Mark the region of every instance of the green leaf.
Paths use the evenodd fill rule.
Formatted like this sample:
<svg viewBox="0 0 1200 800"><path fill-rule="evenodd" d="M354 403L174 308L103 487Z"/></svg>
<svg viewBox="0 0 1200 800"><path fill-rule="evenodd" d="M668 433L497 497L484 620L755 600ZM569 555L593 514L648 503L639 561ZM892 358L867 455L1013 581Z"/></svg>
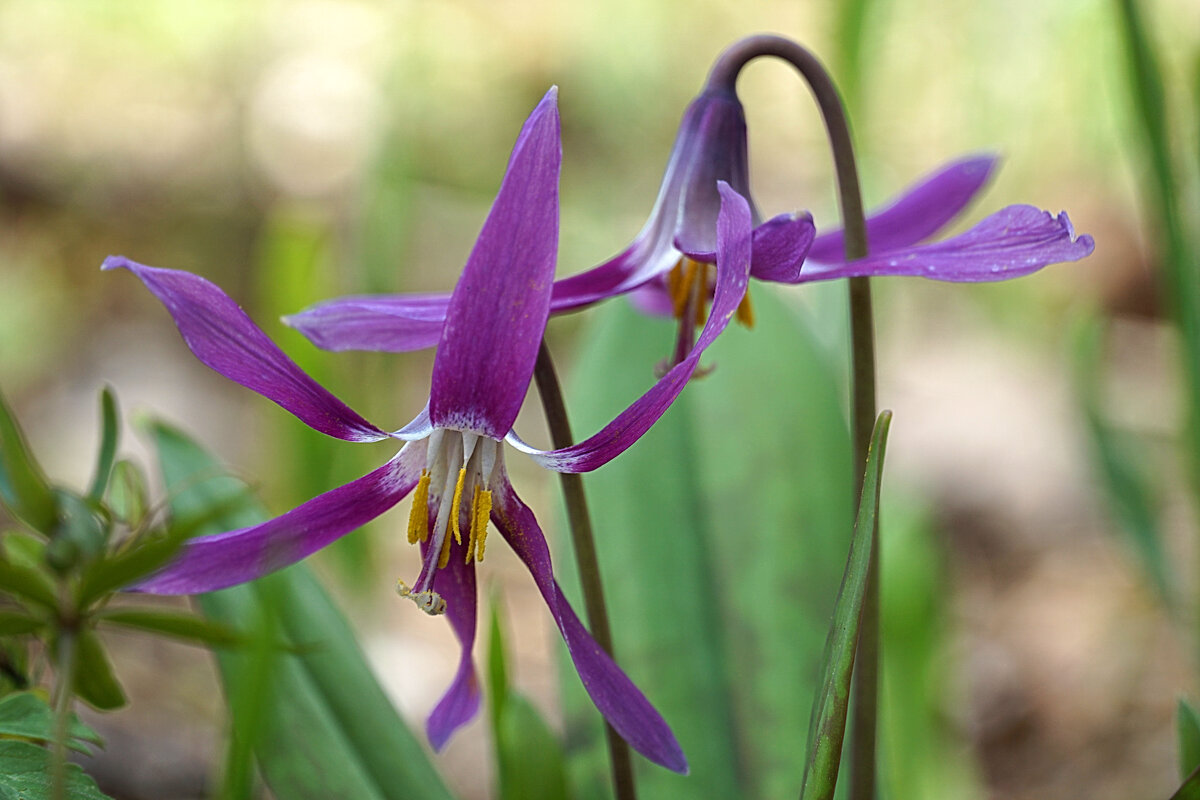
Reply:
<svg viewBox="0 0 1200 800"><path fill-rule="evenodd" d="M247 643L247 637L233 627L184 612L156 609L105 609L98 614L98 619L111 624L172 637L193 643L215 647L225 647Z"/></svg>
<svg viewBox="0 0 1200 800"><path fill-rule="evenodd" d="M1200 766L1200 716L1192 706L1182 698L1177 702L1176 718L1179 758L1180 777L1185 778Z"/></svg>
<svg viewBox="0 0 1200 800"><path fill-rule="evenodd" d="M140 523L148 513L149 503L145 477L140 467L130 460L122 459L115 464L108 487L106 497L109 507L115 516L133 525Z"/></svg>
<svg viewBox="0 0 1200 800"><path fill-rule="evenodd" d="M50 757L48 751L34 744L16 741L0 741L0 800L49 800L51 796ZM66 764L66 795L69 800L112 800L100 791L94 780L75 764Z"/></svg>
<svg viewBox="0 0 1200 800"><path fill-rule="evenodd" d="M523 696L508 689L505 650L497 606L492 605L488 664L491 718L498 769L499 797L503 800L567 800L568 794L565 759L562 744L533 705Z"/></svg>
<svg viewBox="0 0 1200 800"><path fill-rule="evenodd" d="M810 725L809 745L801 794L802 800L832 800L835 792L849 705L850 689L868 573L872 561L882 472L887 436L892 416L890 411L883 411L877 419L868 456L862 494L852 542L828 637L820 690L814 702Z"/></svg>
<svg viewBox="0 0 1200 800"><path fill-rule="evenodd" d="M1152 487L1157 483L1147 472L1143 450L1131 436L1122 436L1105 422L1101 411L1100 390L1104 329L1099 320L1093 318L1077 323L1073 335L1075 391L1082 409L1094 456L1093 460L1113 517L1124 532L1167 607L1174 608L1174 587L1168 560L1164 550L1157 512L1158 502Z"/></svg>
<svg viewBox="0 0 1200 800"><path fill-rule="evenodd" d="M637 760L639 796L646 798L687 798L721 800L741 795L740 746L736 737L732 677L722 639L721 603L703 491L696 467L701 461L691 401L692 386L639 442L608 466L584 477L614 638L615 659L669 723L691 764L691 775L681 776ZM588 369L576 373L568 389L573 427L580 439L599 429L654 383L653 366L670 352L672 327L639 314L623 302L597 309L577 361ZM564 667L563 701L567 714L567 744L573 791L581 798L603 797L610 791L604 733L599 717L567 661ZM578 610L578 575L565 534L557 540L556 574Z"/></svg>
<svg viewBox="0 0 1200 800"><path fill-rule="evenodd" d="M91 562L105 547L107 536L106 527L97 516L95 510L85 499L65 490L56 490L55 494L59 511L59 520L47 545L45 553L47 563L60 574L65 574L83 563Z"/></svg>
<svg viewBox="0 0 1200 800"><path fill-rule="evenodd" d="M45 620L37 618L24 611L0 610L0 636L14 636L34 632L46 624Z"/></svg>
<svg viewBox="0 0 1200 800"><path fill-rule="evenodd" d="M1170 800L1200 800L1200 767L1197 767L1185 780L1178 790L1171 796Z"/></svg>
<svg viewBox="0 0 1200 800"><path fill-rule="evenodd" d="M57 520L57 511L54 496L39 466L28 449L19 426L4 398L0 394L0 502L9 507L13 514L35 530L47 535L52 531Z"/></svg>
<svg viewBox="0 0 1200 800"><path fill-rule="evenodd" d="M124 706L127 700L123 690L115 676L111 662L99 638L94 631L86 630L77 634L76 643L77 651L72 686L76 695L94 708L104 711L111 710Z"/></svg>
<svg viewBox="0 0 1200 800"><path fill-rule="evenodd" d="M46 575L34 569L0 558L0 590L20 599L32 602L52 611L57 608L57 601L52 583Z"/></svg>
<svg viewBox="0 0 1200 800"><path fill-rule="evenodd" d="M0 699L0 736L19 737L42 743L48 743L54 740L55 720L54 712L44 698L37 693L25 691L12 694ZM89 744L103 746L103 739L93 730L72 714L68 730L70 747L82 753L90 754Z"/></svg>
<svg viewBox="0 0 1200 800"><path fill-rule="evenodd" d="M87 498L94 503L100 501L104 495L112 470L120 433L120 423L115 396L111 388L107 386L102 390L100 397L101 413L101 442L98 450L95 471L87 493Z"/></svg>
<svg viewBox="0 0 1200 800"><path fill-rule="evenodd" d="M276 795L290 799L352 797L358 800L449 800L450 796L420 743L407 728L369 669L345 618L302 564L252 583L198 597L201 607L210 618L230 624L254 618L260 608L277 608L279 629L301 654L275 659L257 755L263 777ZM230 487L213 458L179 432L162 424L149 425L174 513L185 516L212 505ZM212 522L200 533L212 533L261 521L266 514L243 506ZM218 665L228 688L248 654L226 651L218 654Z"/></svg>

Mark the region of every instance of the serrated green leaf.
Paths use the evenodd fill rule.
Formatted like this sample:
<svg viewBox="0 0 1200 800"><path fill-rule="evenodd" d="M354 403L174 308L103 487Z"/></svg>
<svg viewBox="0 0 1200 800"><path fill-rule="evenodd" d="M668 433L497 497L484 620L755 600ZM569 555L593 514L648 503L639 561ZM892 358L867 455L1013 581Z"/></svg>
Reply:
<svg viewBox="0 0 1200 800"><path fill-rule="evenodd" d="M810 724L809 744L801 793L802 800L832 800L835 794L850 697L850 689L868 573L872 562L882 473L888 431L892 414L884 410L877 419L868 456L862 493L851 546L827 641L820 689L814 703Z"/></svg>
<svg viewBox="0 0 1200 800"><path fill-rule="evenodd" d="M111 662L99 638L94 631L86 630L76 634L75 645L76 649L75 664L72 687L78 697L96 709L106 711L124 706L127 702L125 694L115 675Z"/></svg>
<svg viewBox="0 0 1200 800"><path fill-rule="evenodd" d="M25 611L0 610L0 636L14 636L34 632L46 624L44 620L36 617Z"/></svg>
<svg viewBox="0 0 1200 800"><path fill-rule="evenodd" d="M231 626L184 612L158 609L125 608L121 609L105 609L99 613L98 619L106 623L172 637L193 643L215 647L226 647L247 643L247 637Z"/></svg>
<svg viewBox="0 0 1200 800"><path fill-rule="evenodd" d="M111 388L107 386L101 392L100 398L101 416L101 441L97 453L97 460L92 480L87 493L87 498L94 503L100 501L104 495L112 470L120 433L120 421L115 396Z"/></svg>
<svg viewBox="0 0 1200 800"><path fill-rule="evenodd" d="M278 602L266 603L279 609L279 626L286 639L301 650L299 655L276 659L257 757L264 778L277 796L298 800L348 796L360 800L449 800L450 796L422 747L397 714L368 667L347 622L303 564L268 576L269 589L260 581L198 597L206 616L230 624L253 618L264 605L263 591L278 592ZM208 507L229 488L228 477L221 475L214 459L179 432L159 423L149 426L159 458L174 514L187 515ZM199 532L210 533L260 522L266 514L242 505ZM228 687L247 654L227 651L218 654L218 664Z"/></svg>
<svg viewBox="0 0 1200 800"><path fill-rule="evenodd" d="M43 697L33 692L24 691L12 694L0 699L0 736L20 737L42 743L49 743L54 739L55 723L55 713ZM89 744L103 747L103 739L92 729L80 721L73 713L68 728L69 746L81 753L90 754Z"/></svg>
<svg viewBox="0 0 1200 800"><path fill-rule="evenodd" d="M16 516L35 530L48 535L57 521L57 511L53 494L39 466L27 447L21 430L4 397L0 394L0 499Z"/></svg>
<svg viewBox="0 0 1200 800"><path fill-rule="evenodd" d="M1200 766L1200 715L1186 700L1181 698L1177 703L1176 716L1176 723L1178 744L1180 777L1185 778Z"/></svg>
<svg viewBox="0 0 1200 800"><path fill-rule="evenodd" d="M499 793L500 800L565 800L569 797L564 753L562 744L533 705L523 696L508 688L505 649L497 608L493 604L488 654L491 723L497 758Z"/></svg>
<svg viewBox="0 0 1200 800"><path fill-rule="evenodd" d="M51 800L50 756L46 750L36 745L25 742L11 741L0 741L0 800ZM77 765L68 763L66 767L66 795L69 800L113 800L100 791L94 780Z"/></svg>

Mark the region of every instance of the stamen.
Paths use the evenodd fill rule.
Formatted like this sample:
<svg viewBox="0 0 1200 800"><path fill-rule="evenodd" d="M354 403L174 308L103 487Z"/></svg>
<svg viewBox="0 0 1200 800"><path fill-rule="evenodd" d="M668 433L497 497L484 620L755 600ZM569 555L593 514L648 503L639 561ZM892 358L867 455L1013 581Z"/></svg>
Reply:
<svg viewBox="0 0 1200 800"><path fill-rule="evenodd" d="M749 291L747 290L736 310L735 315L738 322L748 329L752 329L755 324L755 316L752 305Z"/></svg>
<svg viewBox="0 0 1200 800"><path fill-rule="evenodd" d="M683 256L668 275L668 287L673 304L673 313L676 318L682 318L687 310L688 302L699 274L701 265L689 258Z"/></svg>
<svg viewBox="0 0 1200 800"><path fill-rule="evenodd" d="M413 592L404 581L398 579L396 590L400 596L413 600L421 610L432 616L444 613L446 604L443 598L437 593L431 590L417 592Z"/></svg>
<svg viewBox="0 0 1200 800"><path fill-rule="evenodd" d="M453 535L456 542L460 544L462 543L460 524L460 506L462 499L466 477L466 467L460 468L451 503L450 522ZM443 553L448 553L448 545L443 544Z"/></svg>
<svg viewBox="0 0 1200 800"><path fill-rule="evenodd" d="M428 471L423 469L414 493L412 505L408 522L408 543L413 544L419 541L424 542L429 538L429 527L428 522L429 512L428 505L429 497L430 475Z"/></svg>
<svg viewBox="0 0 1200 800"><path fill-rule="evenodd" d="M482 563L484 552L484 546L492 502L492 492L476 486L473 499L470 535L464 563L471 564L472 557Z"/></svg>

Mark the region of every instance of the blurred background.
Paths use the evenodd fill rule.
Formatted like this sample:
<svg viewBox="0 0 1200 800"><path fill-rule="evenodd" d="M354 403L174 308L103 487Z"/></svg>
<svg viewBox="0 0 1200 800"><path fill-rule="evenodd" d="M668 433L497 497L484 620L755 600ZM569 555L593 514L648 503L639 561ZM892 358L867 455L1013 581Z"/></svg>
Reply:
<svg viewBox="0 0 1200 800"><path fill-rule="evenodd" d="M625 247L649 212L682 109L701 86L712 59L737 37L766 30L798 39L824 59L848 95L868 204L878 205L936 166L969 152L999 152L1003 164L969 220L1017 201L1069 212L1077 230L1096 236L1095 255L1004 285L954 286L909 279L876 280L881 406L895 410L885 501L904 534L889 585L902 609L889 653L920 692L910 709L932 733L924 758L942 770L900 780L917 798L1166 797L1177 785L1173 717L1177 698L1196 692L1192 612L1169 611L1102 490L1078 381L1077 330L1098 316L1107 323L1096 402L1107 425L1139 443L1169 563L1195 562L1196 525L1176 444L1183 423L1178 346L1160 299L1158 228L1142 195L1146 171L1115 2L1011 0L949 5L931 0L556 3L543 0L210 0L206 3L0 0L0 383L51 476L83 487L96 445L98 389L111 383L129 419L143 413L171 420L210 446L280 511L380 464L389 450L332 443L193 360L160 305L129 275L98 271L106 254L199 273L225 288L295 359L370 420L395 429L416 414L427 396L430 355L321 354L277 318L333 294L450 289L488 209L519 124L551 83L559 85L564 137L560 276L585 269ZM196 652L131 637L115 654L133 706L96 722L110 744L88 769L120 797L203 797L223 731L216 673ZM404 506L321 557L389 691L413 721L426 714L449 678L457 654L448 628L393 596L394 577L415 575L415 553L400 543ZM754 198L765 215L810 208L820 229L838 224L824 130L805 89L786 66L762 60L746 68L739 86L749 122ZM510 614L517 683L555 720L554 631L530 581L504 547L489 548L486 580ZM1165 77L1170 129L1195 175L1200 7L1192 0L1157 0L1142 7ZM784 292L835 364L844 345L844 287L811 285ZM492 768L483 725L472 725L439 760L449 783L466 797L487 797ZM547 477L514 463L519 490L553 529L554 488ZM586 314L553 321L549 333L568 372ZM127 435L123 449L150 461L143 443ZM517 425L539 441L537 413ZM896 684L898 715L915 695ZM896 758L895 770L921 773L920 764ZM736 448L737 426L713 436ZM762 340L757 346L783 352L787 342ZM662 323L664 356L674 329Z"/></svg>

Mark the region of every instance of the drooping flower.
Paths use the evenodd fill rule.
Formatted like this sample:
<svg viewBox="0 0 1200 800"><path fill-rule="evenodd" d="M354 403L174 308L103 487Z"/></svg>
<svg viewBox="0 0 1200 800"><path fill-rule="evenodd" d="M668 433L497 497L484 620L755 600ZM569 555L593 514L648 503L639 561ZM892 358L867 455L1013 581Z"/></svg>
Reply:
<svg viewBox="0 0 1200 800"><path fill-rule="evenodd" d="M1056 217L1029 205L1012 205L994 213L965 232L939 242L923 244L954 220L986 183L996 165L994 156L974 156L950 163L914 185L867 219L869 257L845 263L840 229L817 235L808 213L776 216L753 229L751 276L760 280L790 284L844 277L910 275L955 282L996 281L1024 275L1052 263L1077 260L1093 252L1091 236L1076 236L1065 211ZM678 317L680 326L672 364L690 353L695 329L702 323L712 287L716 224L720 200L716 184L722 180L750 201L754 221L760 220L749 192L747 137L743 108L732 87L717 84L710 75L710 82L685 111L650 218L629 247L608 261L582 273L555 282L551 294L551 313L570 311L619 294L631 293L636 306L645 312ZM323 349L405 351L434 346L448 300L446 294L350 296L320 303L284 320ZM750 325L753 319L747 297L738 310L738 319Z"/></svg>
<svg viewBox="0 0 1200 800"><path fill-rule="evenodd" d="M723 184L715 245L718 276L711 315L692 352L600 432L574 446L552 451L532 449L511 430L527 389L549 314L557 241L560 144L555 90L551 90L531 115L517 140L498 194L444 313L427 406L410 424L391 434L365 420L302 371L218 287L191 273L144 266L121 257L109 257L103 268L129 268L166 305L190 350L207 366L272 400L318 431L349 441L404 440L401 451L379 469L262 524L189 541L179 559L135 588L159 594L192 594L243 583L300 560L383 513L411 493L414 497L407 538L421 547L423 566L414 582L399 589L430 614L445 613L461 645L461 660L452 684L427 721L428 736L437 749L479 710L480 693L471 655L476 629L475 563L484 560L489 520L527 566L559 629L583 683L599 710L630 744L649 759L678 772L686 771L686 759L668 726L632 682L598 646L576 616L555 579L547 544L536 518L514 491L505 469L504 440L548 468L565 472L589 472L617 456L643 435L682 391L705 349L727 325L745 294L750 266L751 216L747 201Z"/></svg>

